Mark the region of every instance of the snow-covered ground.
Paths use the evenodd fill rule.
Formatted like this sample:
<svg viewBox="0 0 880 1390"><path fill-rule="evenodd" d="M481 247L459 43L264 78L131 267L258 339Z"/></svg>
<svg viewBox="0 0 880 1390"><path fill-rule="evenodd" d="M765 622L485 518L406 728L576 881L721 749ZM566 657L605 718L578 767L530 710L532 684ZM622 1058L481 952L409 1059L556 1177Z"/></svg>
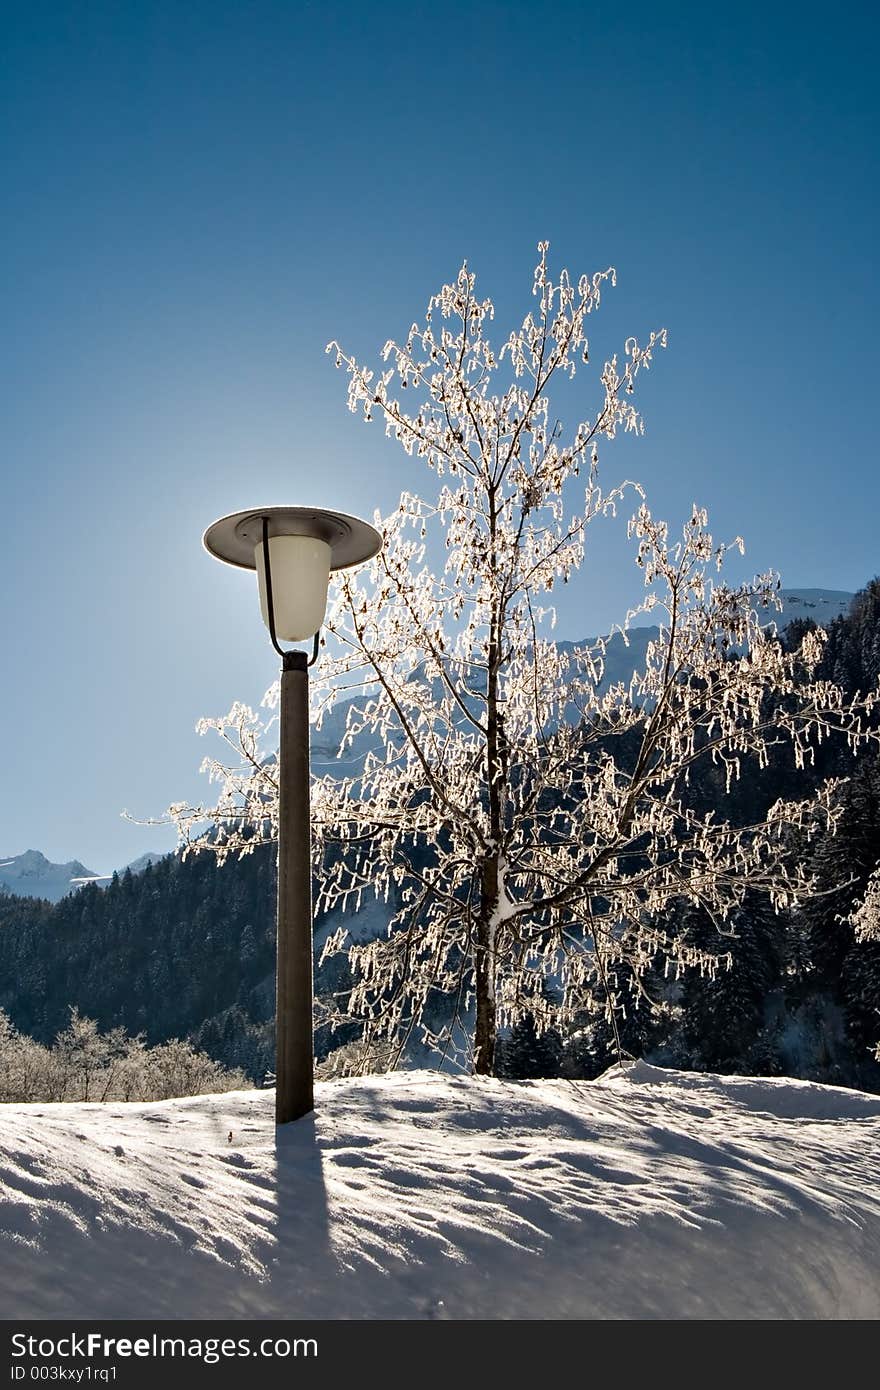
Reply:
<svg viewBox="0 0 880 1390"><path fill-rule="evenodd" d="M0 1305L6 1318L679 1318L877 1318L880 1312L880 1097L795 1081L718 1078L637 1066L594 1082L507 1083L418 1073L322 1083L315 1116L274 1132L272 1092L241 1092L153 1104L0 1106Z"/></svg>

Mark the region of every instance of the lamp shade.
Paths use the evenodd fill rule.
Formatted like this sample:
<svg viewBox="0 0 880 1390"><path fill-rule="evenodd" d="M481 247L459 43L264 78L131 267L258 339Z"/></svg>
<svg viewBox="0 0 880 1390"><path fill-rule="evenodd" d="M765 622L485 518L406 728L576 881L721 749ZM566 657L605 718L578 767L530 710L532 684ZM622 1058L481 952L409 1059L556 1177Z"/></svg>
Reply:
<svg viewBox="0 0 880 1390"><path fill-rule="evenodd" d="M382 548L382 538L375 528L358 518L341 513L314 508L277 506L234 513L211 524L202 541L213 557L237 567L257 570L262 617L271 631L263 538L267 534L272 605L276 638L288 641L302 641L316 634L323 623L330 572L353 567L372 559Z"/></svg>
<svg viewBox="0 0 880 1390"><path fill-rule="evenodd" d="M298 535L277 535L268 538L275 632L278 639L296 642L312 637L321 627L326 608L331 559L331 547L322 539ZM259 586L260 607L264 623L270 628L264 548L261 540L254 549Z"/></svg>

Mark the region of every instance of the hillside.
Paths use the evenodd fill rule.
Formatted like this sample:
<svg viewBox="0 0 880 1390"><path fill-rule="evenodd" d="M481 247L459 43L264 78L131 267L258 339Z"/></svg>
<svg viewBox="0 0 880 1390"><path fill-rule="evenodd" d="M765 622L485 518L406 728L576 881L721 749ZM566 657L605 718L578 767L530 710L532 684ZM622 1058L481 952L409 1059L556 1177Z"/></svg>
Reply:
<svg viewBox="0 0 880 1390"><path fill-rule="evenodd" d="M404 1318L408 1319L877 1318L880 1312L876 1270L880 1261L880 1098L805 1083L689 1075L639 1065L589 1084L556 1081L518 1084L417 1073L319 1084L316 1115L275 1132L272 1092L239 1092L152 1104L9 1106L0 1108L0 1173L8 1194L0 1213L0 1303L7 1318Z"/></svg>

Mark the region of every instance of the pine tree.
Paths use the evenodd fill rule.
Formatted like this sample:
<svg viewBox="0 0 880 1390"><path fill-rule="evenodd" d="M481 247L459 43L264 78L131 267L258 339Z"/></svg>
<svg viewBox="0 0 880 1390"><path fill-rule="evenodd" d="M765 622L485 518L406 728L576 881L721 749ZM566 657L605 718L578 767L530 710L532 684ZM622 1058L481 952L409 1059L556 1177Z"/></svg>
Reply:
<svg viewBox="0 0 880 1390"><path fill-rule="evenodd" d="M533 1015L529 1013L516 1021L509 1034L499 1039L495 1073L500 1077L510 1079L534 1079L559 1076L563 1048L559 1033L554 1028L538 1033Z"/></svg>
<svg viewBox="0 0 880 1390"><path fill-rule="evenodd" d="M774 912L766 898L750 891L729 921L728 959L712 973L690 972L683 985L680 999L682 1040L699 1068L714 1071L748 1073L779 1069L766 1042L767 1003L772 991L783 988L786 957L786 918ZM697 938L715 937L715 929L705 914L691 913L692 929Z"/></svg>
<svg viewBox="0 0 880 1390"><path fill-rule="evenodd" d="M855 931L850 917L854 904L864 898L871 874L880 859L880 759L864 755L856 762L849 780L841 787L838 798L839 814L835 834L822 837L813 850L810 866L816 880L817 896L802 912L807 924L807 943L810 970L816 983L843 1001L842 975L844 963L855 943Z"/></svg>

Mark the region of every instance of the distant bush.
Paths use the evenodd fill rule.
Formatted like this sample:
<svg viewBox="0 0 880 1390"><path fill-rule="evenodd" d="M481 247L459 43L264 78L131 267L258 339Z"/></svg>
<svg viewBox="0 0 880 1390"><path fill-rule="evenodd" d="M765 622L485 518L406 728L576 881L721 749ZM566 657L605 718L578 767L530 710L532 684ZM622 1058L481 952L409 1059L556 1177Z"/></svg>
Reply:
<svg viewBox="0 0 880 1390"><path fill-rule="evenodd" d="M50 1048L17 1031L6 1013L0 1008L0 1103L75 1101L146 1101L247 1088L251 1084L241 1070L228 1070L188 1043L177 1039L147 1048L142 1035L131 1036L121 1027L101 1034L95 1022L72 1008L68 1026L58 1034Z"/></svg>
<svg viewBox="0 0 880 1390"><path fill-rule="evenodd" d="M394 1069L398 1059L399 1049L393 1042L383 1041L368 1043L363 1040L355 1040L333 1050L316 1066L315 1075L319 1081L366 1074L383 1074Z"/></svg>

